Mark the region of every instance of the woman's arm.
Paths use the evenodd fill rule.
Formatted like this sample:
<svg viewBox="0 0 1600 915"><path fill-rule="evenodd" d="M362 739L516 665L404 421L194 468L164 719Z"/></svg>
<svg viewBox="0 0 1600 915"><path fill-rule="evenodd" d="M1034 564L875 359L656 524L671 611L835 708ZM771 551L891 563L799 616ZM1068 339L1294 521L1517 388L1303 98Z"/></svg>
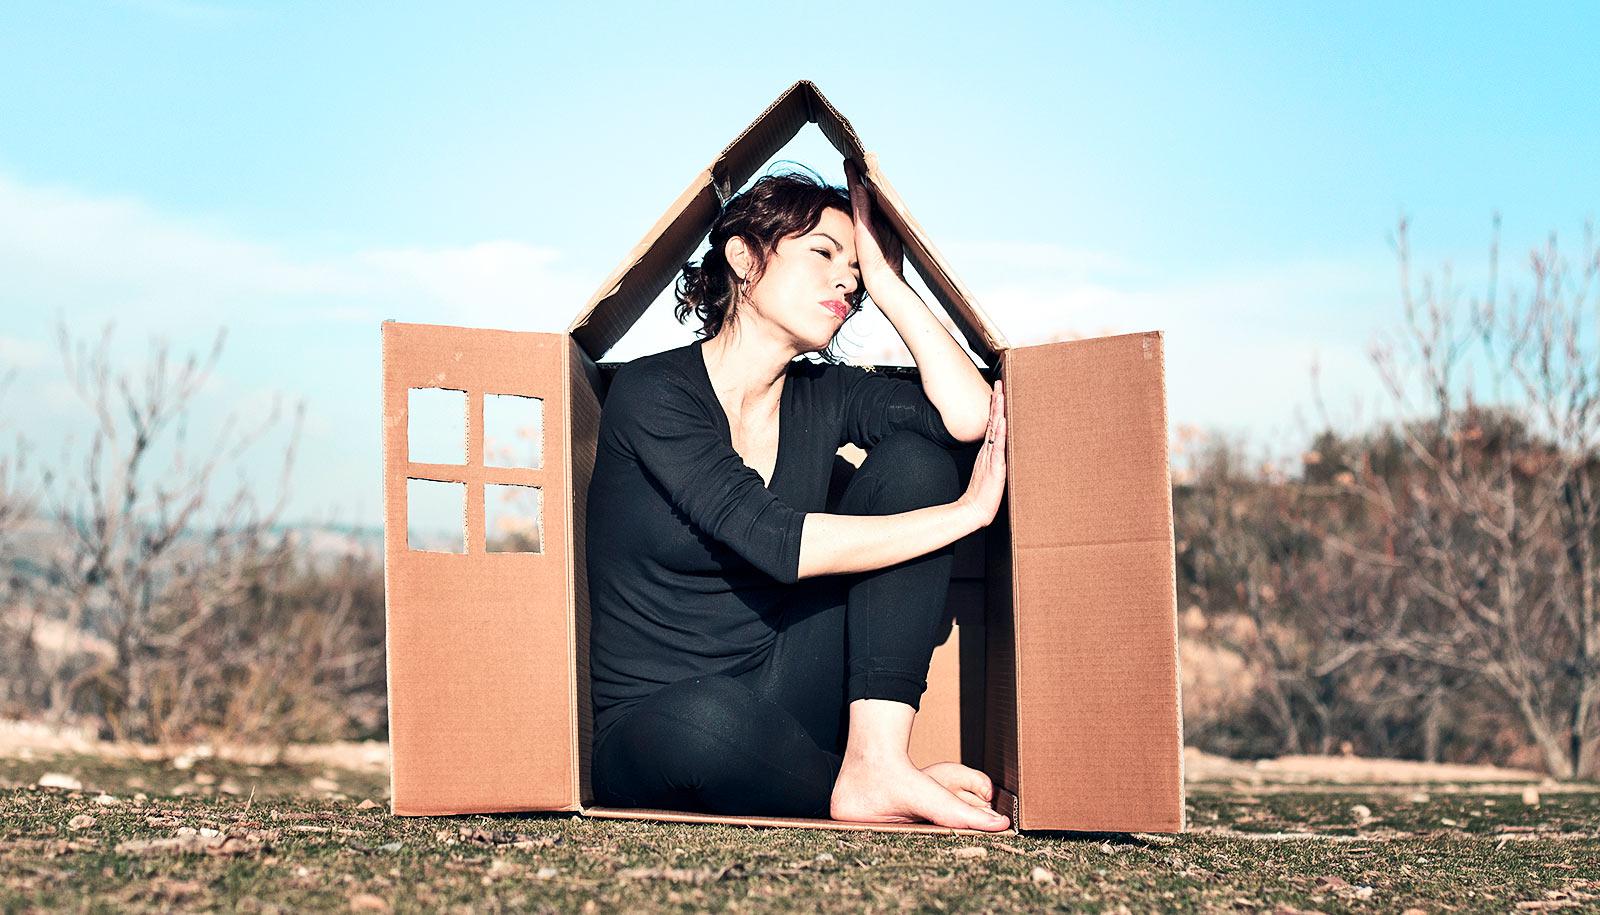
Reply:
<svg viewBox="0 0 1600 915"><path fill-rule="evenodd" d="M894 244L893 258L888 257L872 231L871 202L854 161L845 160L854 213L857 256L868 293L905 342L918 368L925 394L938 410L950 434L962 442L974 442L982 435L988 410L989 386L966 353L899 273L900 247Z"/></svg>
<svg viewBox="0 0 1600 915"><path fill-rule="evenodd" d="M984 445L978 451L968 489L957 501L890 515L855 515L808 513L804 516L799 549L798 578L867 571L886 567L937 550L991 523L1002 500L1006 479L1004 394L1001 382L996 383L990 397Z"/></svg>

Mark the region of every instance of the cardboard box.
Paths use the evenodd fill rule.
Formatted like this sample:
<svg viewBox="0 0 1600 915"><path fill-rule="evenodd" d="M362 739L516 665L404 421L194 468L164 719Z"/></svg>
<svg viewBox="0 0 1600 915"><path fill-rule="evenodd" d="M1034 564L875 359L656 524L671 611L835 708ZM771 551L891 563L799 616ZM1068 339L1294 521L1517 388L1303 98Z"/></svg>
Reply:
<svg viewBox="0 0 1600 915"><path fill-rule="evenodd" d="M912 746L918 762L955 758L984 769L997 785L996 807L1025 830L1180 831L1185 827L1171 502L1162 339L1156 332L1012 348L957 280L846 121L809 81L792 85L700 173L593 296L565 333L527 333L386 322L383 326L385 569L393 812L404 815L513 811L578 811L589 815L858 829L862 824L595 808L589 784L588 599L583 523L605 385L614 367L595 362L630 328L702 242L721 205L807 123L815 123L841 153L866 162L864 180L904 241L907 256L972 348L1006 384L1008 409L1008 496L994 524L958 543L950 637L935 655ZM464 462L416 462L408 447L410 402L432 388L456 392L465 414ZM485 454L484 413L494 394L537 399L544 419L533 466L501 466ZM413 481L438 481L463 498L464 541L453 554L410 548L407 497ZM504 493L531 495L540 528L514 552L486 525L490 509ZM926 824L878 829L946 832Z"/></svg>

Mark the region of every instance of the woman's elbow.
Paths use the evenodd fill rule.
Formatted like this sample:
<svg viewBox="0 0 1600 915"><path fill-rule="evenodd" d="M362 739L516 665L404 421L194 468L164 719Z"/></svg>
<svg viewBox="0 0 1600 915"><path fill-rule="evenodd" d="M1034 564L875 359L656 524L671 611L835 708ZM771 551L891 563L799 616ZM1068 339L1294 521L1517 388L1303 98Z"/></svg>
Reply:
<svg viewBox="0 0 1600 915"><path fill-rule="evenodd" d="M979 441L984 438L986 432L988 419L986 413L975 421L968 417L958 417L955 422L945 419L945 426L950 435L957 440L964 443L971 443Z"/></svg>

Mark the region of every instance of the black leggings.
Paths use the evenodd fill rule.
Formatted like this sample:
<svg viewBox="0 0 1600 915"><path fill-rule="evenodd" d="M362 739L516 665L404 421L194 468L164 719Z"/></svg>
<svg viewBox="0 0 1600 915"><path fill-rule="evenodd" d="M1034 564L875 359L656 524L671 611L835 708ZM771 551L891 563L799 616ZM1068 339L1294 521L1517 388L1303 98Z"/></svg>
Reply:
<svg viewBox="0 0 1600 915"><path fill-rule="evenodd" d="M890 699L918 707L933 649L948 631L945 612L952 567L952 546L886 568L854 574L821 576L800 581L781 609L777 637L764 657L733 667L741 673L697 676L667 685L634 706L602 735L592 754L593 789L599 805L672 809L747 815L829 817L831 791L840 768L847 730L849 702L859 698ZM893 514L952 501L959 496L959 477L953 453L914 432L899 431L879 442L840 488L840 474L829 507L838 514Z"/></svg>

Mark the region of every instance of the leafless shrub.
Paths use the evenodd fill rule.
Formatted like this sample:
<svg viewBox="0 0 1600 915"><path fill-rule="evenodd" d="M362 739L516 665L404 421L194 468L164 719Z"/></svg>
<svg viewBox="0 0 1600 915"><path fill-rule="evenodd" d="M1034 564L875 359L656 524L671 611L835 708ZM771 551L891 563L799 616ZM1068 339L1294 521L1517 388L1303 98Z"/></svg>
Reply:
<svg viewBox="0 0 1600 915"><path fill-rule="evenodd" d="M1462 303L1447 274L1413 286L1405 222L1397 235L1406 323L1397 338L1375 344L1371 353L1393 402L1410 419L1393 424L1391 437L1357 454L1346 490L1371 506L1377 533L1394 546L1384 555L1369 540L1333 536L1328 543L1369 566L1388 567L1404 578L1405 592L1369 635L1386 654L1420 663L1440 691L1468 681L1482 688L1517 719L1551 773L1565 778L1594 774L1600 725L1594 712L1600 693L1600 629L1596 589L1600 499L1596 486L1596 446L1600 441L1600 349L1594 336L1595 280L1600 274L1600 252L1590 231L1576 272L1560 255L1554 240L1530 255L1531 294L1500 299L1498 288L1498 228L1486 293ZM1494 403L1481 405L1476 391L1487 380Z"/></svg>
<svg viewBox="0 0 1600 915"><path fill-rule="evenodd" d="M1359 434L1325 429L1310 445L1297 478L1250 466L1239 447L1216 441L1200 449L1175 490L1181 597L1202 609L1204 639L1249 659L1257 679L1253 699L1236 714L1191 727L1190 738L1232 752L1261 753L1352 748L1379 755L1480 758L1538 764L1560 777L1593 776L1600 765L1600 623L1596 610L1600 519L1596 445L1600 443L1600 345L1594 322L1600 253L1590 232L1576 268L1562 259L1553 241L1530 255L1531 291L1525 296L1500 296L1495 239L1486 293L1463 301L1446 274L1414 284L1405 223L1396 234L1405 321L1397 335L1374 344L1371 354L1396 416Z"/></svg>
<svg viewBox="0 0 1600 915"><path fill-rule="evenodd" d="M69 378L96 420L87 453L45 470L43 487L61 540L29 587L28 599L8 601L8 615L25 633L37 676L24 692L36 696L38 710L54 720L88 719L108 737L166 743L204 738L253 741L325 738L376 727L382 708L381 573L370 554L347 557L330 572L318 570L278 522L289 488L304 404L297 405L284 451L276 501L263 507L243 479L224 499L212 499L219 478L284 418L279 400L261 421L240 432L234 413L194 460L186 441L190 412L215 367L225 338L220 331L207 355L171 365L165 343L155 340L142 377L113 370L109 353L112 331L108 324L96 346L74 339L62 324L57 335Z"/></svg>

